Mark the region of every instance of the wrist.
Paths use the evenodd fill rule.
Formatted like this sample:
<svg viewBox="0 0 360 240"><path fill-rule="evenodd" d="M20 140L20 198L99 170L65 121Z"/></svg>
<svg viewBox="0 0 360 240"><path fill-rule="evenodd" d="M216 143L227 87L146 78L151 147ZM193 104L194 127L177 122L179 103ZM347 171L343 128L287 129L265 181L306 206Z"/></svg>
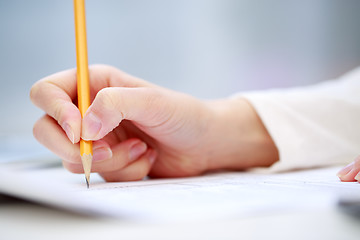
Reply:
<svg viewBox="0 0 360 240"><path fill-rule="evenodd" d="M278 160L278 151L276 146L257 113L250 103L243 97L238 99L226 99L206 102L213 113L213 120L209 130L209 136L207 136L207 140L209 148L208 155L208 170L223 169L234 169L238 170L256 167L266 167L270 166Z"/></svg>

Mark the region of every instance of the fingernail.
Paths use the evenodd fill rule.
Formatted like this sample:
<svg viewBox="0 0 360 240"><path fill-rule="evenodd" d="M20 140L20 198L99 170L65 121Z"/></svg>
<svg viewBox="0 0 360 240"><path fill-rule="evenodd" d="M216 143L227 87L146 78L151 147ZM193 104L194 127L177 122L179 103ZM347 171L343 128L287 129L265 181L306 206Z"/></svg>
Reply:
<svg viewBox="0 0 360 240"><path fill-rule="evenodd" d="M113 156L112 151L109 147L99 147L101 148L97 148L93 149L93 161L99 162L104 160L109 159Z"/></svg>
<svg viewBox="0 0 360 240"><path fill-rule="evenodd" d="M157 152L155 150L151 150L151 151L148 157L150 163L152 166L155 161L157 156Z"/></svg>
<svg viewBox="0 0 360 240"><path fill-rule="evenodd" d="M360 181L360 171L355 177L354 179L358 181Z"/></svg>
<svg viewBox="0 0 360 240"><path fill-rule="evenodd" d="M143 142L139 142L130 147L129 157L130 161L133 161L137 159L146 151L147 147L147 145Z"/></svg>
<svg viewBox="0 0 360 240"><path fill-rule="evenodd" d="M85 116L82 123L82 138L85 140L91 140L95 138L99 132L102 126L101 120L93 113L91 112Z"/></svg>
<svg viewBox="0 0 360 240"><path fill-rule="evenodd" d="M71 127L68 123L64 123L63 128L68 138L73 144L75 143L75 139L74 132L73 132Z"/></svg>
<svg viewBox="0 0 360 240"><path fill-rule="evenodd" d="M336 176L340 178L344 176L345 175L341 174L341 171L337 173Z"/></svg>

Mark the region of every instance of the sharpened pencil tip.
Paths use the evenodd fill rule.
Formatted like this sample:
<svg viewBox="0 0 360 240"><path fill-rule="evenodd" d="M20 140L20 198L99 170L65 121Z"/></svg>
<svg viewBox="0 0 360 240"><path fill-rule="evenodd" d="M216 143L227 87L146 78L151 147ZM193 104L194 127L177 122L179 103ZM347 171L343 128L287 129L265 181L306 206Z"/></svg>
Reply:
<svg viewBox="0 0 360 240"><path fill-rule="evenodd" d="M92 161L92 154L83 154L81 157L83 165L85 177L87 185L87 188L89 188L90 180L91 165Z"/></svg>
<svg viewBox="0 0 360 240"><path fill-rule="evenodd" d="M89 182L87 178L85 177L88 190L89 188Z"/></svg>

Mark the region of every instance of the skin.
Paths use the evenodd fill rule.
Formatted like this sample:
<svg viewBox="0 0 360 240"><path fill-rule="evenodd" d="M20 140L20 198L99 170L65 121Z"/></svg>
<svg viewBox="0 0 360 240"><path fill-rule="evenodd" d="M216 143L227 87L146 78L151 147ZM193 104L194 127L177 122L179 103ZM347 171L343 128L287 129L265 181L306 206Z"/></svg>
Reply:
<svg viewBox="0 0 360 240"><path fill-rule="evenodd" d="M340 170L337 174L337 175L341 181L346 182L353 182L355 181L360 182L360 156L358 156L354 161L345 167Z"/></svg>
<svg viewBox="0 0 360 240"><path fill-rule="evenodd" d="M254 167L269 167L279 159L277 148L253 107L244 99L223 99L207 101L200 100L188 95L160 87L127 74L113 67L102 65L94 65L89 68L92 103L82 120L76 104L76 69L71 69L48 76L34 84L30 92L30 97L33 103L45 111L45 115L35 123L33 131L35 138L41 143L63 159L63 167L74 173L83 173L79 149L80 138L94 141L92 172L97 172L107 181L124 181L139 180L148 175L154 177L182 177L199 175L209 171L224 169L241 170ZM338 175L342 181L360 181L360 156L354 162L340 171Z"/></svg>
<svg viewBox="0 0 360 240"><path fill-rule="evenodd" d="M94 153L93 158L92 172L97 172L107 181L121 181L138 180L148 175L154 177L182 177L198 175L211 171L222 169L234 169L241 170L258 166L269 166L278 160L278 150L254 109L245 99L223 99L208 101L203 101L188 95L160 87L129 75L113 67L102 65L94 65L89 67L92 103L82 120L76 104L76 69L67 70L44 78L33 85L30 92L30 98L34 104L44 110L46 114L35 123L33 131L35 138L62 159L64 167L74 173L83 173L79 150L79 138L94 141L93 148Z"/></svg>

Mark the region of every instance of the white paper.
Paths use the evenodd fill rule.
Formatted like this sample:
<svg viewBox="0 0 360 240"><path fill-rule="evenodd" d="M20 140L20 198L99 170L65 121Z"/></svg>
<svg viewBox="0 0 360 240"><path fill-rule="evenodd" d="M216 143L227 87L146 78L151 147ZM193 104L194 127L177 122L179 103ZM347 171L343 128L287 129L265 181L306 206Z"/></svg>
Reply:
<svg viewBox="0 0 360 240"><path fill-rule="evenodd" d="M62 168L12 168L4 164L0 166L0 192L45 204L73 211L89 214L112 216L128 220L141 221L181 221L214 220L283 213L334 207L339 196L360 194L360 184L354 182L348 183L341 183L335 175L339 168L318 169L278 174L265 174L245 172L229 172L215 173L197 177L172 179L153 179L134 182L106 183L96 174L91 174L91 184L90 189L86 188L84 175L71 174Z"/></svg>

